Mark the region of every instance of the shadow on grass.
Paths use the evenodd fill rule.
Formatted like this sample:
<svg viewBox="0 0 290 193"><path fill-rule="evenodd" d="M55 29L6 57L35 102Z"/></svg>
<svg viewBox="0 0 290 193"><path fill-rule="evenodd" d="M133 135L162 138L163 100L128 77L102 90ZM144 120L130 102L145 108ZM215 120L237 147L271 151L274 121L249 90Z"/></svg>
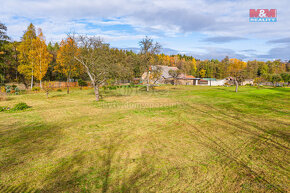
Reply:
<svg viewBox="0 0 290 193"><path fill-rule="evenodd" d="M82 184L81 189L82 192L100 192L104 193L109 192L139 192L140 186L138 186L139 181L143 181L151 174L152 170L150 164L146 160L146 156L142 155L139 159L133 159L129 158L129 155L124 152L122 152L120 147L124 140L124 136L111 136L104 144L102 151L97 153L99 158L97 165L91 168L90 170L82 180ZM121 148L124 149L124 147Z"/></svg>
<svg viewBox="0 0 290 193"><path fill-rule="evenodd" d="M235 87L234 86L231 86L227 87L222 87L224 88L218 87L217 90L221 90L225 92L231 93L235 93Z"/></svg>
<svg viewBox="0 0 290 193"><path fill-rule="evenodd" d="M10 96L7 97L3 98L0 98L0 101L11 101L15 99Z"/></svg>
<svg viewBox="0 0 290 193"><path fill-rule="evenodd" d="M103 141L98 149L91 151L75 151L72 155L64 157L57 162L51 172L47 174L43 182L43 187L40 192L119 192L139 192L140 186L137 186L141 179L144 183L149 183L143 179L152 173L152 169L146 160L146 156L141 156L141 158L135 159L131 159L124 151L124 146L122 146L126 137L119 133L103 137Z"/></svg>
<svg viewBox="0 0 290 193"><path fill-rule="evenodd" d="M35 123L25 124L17 123L19 124L10 125L6 128L2 128L0 131L0 153L4 155L0 161L0 166L1 176L11 176L12 180L14 175L13 171L21 169L20 170L28 169L31 162L36 162L44 156L47 156L53 152L56 148L59 141L62 137L62 133L60 127L56 125L40 123ZM20 185L10 185L6 183L0 187L1 188L0 192L40 192L37 190L30 188L30 184L25 182L24 178ZM3 180L1 183L4 184Z"/></svg>
<svg viewBox="0 0 290 193"><path fill-rule="evenodd" d="M282 92L290 93L290 91L289 87L275 87L277 88L273 87L271 88L266 88L268 89L277 91Z"/></svg>
<svg viewBox="0 0 290 193"><path fill-rule="evenodd" d="M41 191L34 189L32 189L26 186L26 185L11 186L1 185L0 183L0 192L3 193L40 193Z"/></svg>
<svg viewBox="0 0 290 193"><path fill-rule="evenodd" d="M76 152L73 156L69 156L61 159L57 164L57 165L53 170L53 171L46 176L44 183L48 182L43 188L40 192L74 192L79 191L78 186L78 182L83 176L84 175L80 174L77 168L82 166L84 161L86 157L86 152L82 151L80 152Z"/></svg>
<svg viewBox="0 0 290 193"><path fill-rule="evenodd" d="M0 148L2 152L6 154L4 160L0 160L0 168L1 172L4 172L15 167L21 167L22 164L26 164L31 159L37 159L37 154L43 153L47 155L51 153L56 147L59 141L62 136L60 127L56 125L47 124L41 123L33 123L21 125L19 124L14 125L10 125L9 128L3 128L0 132L0 142L1 140Z"/></svg>
<svg viewBox="0 0 290 193"><path fill-rule="evenodd" d="M66 94L57 94L49 96L49 98L58 98L63 97L68 95Z"/></svg>
<svg viewBox="0 0 290 193"><path fill-rule="evenodd" d="M115 90L101 90L100 95L104 97L115 97L130 96L134 96L143 95L141 96L148 95L164 95L168 94L169 90L170 89L158 89L154 88L154 89L151 88L149 92L146 91L146 87L142 88L119 88ZM88 93L93 95L95 93L91 92L93 93Z"/></svg>

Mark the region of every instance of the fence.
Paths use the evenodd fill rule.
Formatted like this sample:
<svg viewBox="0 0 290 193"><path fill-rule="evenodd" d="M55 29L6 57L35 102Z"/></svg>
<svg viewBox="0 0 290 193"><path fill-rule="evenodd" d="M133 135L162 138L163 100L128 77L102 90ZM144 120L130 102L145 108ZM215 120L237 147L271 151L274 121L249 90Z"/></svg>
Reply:
<svg viewBox="0 0 290 193"><path fill-rule="evenodd" d="M49 82L51 86L51 87L56 88L66 88L67 86L67 82L55 81L51 81ZM69 83L69 87L79 87L78 82L69 82L68 85ZM34 86L39 87L40 85L39 83L35 83ZM91 85L91 83L89 82L87 82L89 88Z"/></svg>

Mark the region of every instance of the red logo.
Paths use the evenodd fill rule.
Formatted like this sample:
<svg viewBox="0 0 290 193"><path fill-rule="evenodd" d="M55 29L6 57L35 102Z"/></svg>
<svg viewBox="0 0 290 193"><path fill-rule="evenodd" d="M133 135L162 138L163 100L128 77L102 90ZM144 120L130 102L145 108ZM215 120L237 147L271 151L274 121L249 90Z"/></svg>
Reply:
<svg viewBox="0 0 290 193"><path fill-rule="evenodd" d="M276 18L277 16L277 10L275 9L256 9L258 10L254 9L250 9L250 18Z"/></svg>

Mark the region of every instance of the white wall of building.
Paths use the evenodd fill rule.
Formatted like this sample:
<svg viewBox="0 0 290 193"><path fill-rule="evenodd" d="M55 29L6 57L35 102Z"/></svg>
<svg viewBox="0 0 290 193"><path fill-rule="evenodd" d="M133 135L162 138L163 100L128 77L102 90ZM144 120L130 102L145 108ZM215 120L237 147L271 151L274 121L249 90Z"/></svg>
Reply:
<svg viewBox="0 0 290 193"><path fill-rule="evenodd" d="M211 81L211 84L209 80L208 82L208 85L212 84L210 85L215 86L222 86L228 81L225 79L223 79L219 80Z"/></svg>

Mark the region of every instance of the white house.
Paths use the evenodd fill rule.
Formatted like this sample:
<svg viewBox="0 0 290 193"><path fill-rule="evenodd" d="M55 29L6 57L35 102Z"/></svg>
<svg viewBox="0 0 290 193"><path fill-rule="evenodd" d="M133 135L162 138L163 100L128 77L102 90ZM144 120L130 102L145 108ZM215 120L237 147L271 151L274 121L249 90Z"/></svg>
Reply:
<svg viewBox="0 0 290 193"><path fill-rule="evenodd" d="M166 83L166 80L171 79L172 79L172 77L169 73L170 70L174 70L175 71L179 69L177 67L173 67L158 65L156 66L151 66L151 69L149 73L151 74L150 79L150 81L151 83L162 84ZM147 72L144 72L141 78L145 84L147 81ZM154 71L160 71L160 76L156 77L152 77L152 73L154 73Z"/></svg>
<svg viewBox="0 0 290 193"><path fill-rule="evenodd" d="M203 79L198 78L197 80L199 80L195 82L195 85L210 86L222 86L227 82L229 81L226 79L222 79L218 80L214 78L201 78Z"/></svg>

